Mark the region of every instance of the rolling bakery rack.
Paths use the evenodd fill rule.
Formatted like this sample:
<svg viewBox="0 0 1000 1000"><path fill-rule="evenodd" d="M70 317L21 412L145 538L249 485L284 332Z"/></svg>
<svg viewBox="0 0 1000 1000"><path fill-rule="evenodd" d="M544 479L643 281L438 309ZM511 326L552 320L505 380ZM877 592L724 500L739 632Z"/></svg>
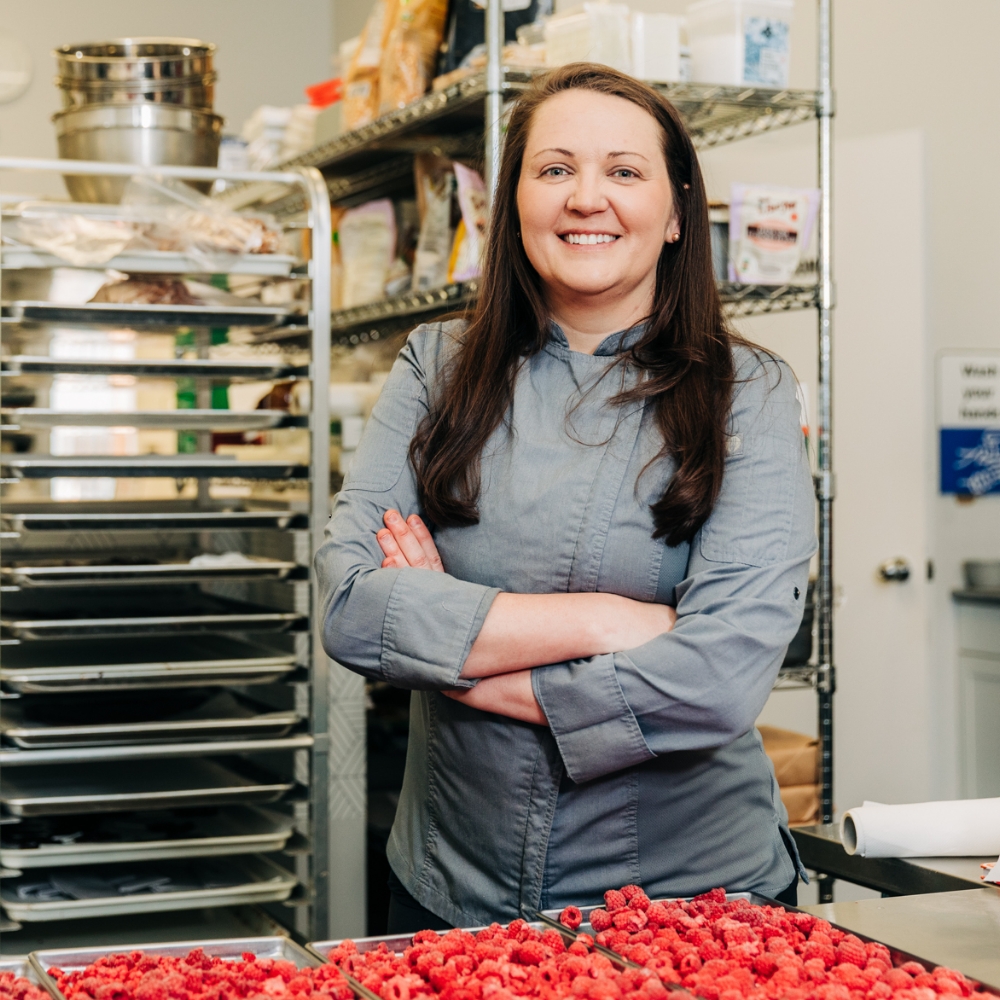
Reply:
<svg viewBox="0 0 1000 1000"><path fill-rule="evenodd" d="M327 190L317 170L300 169L253 175L194 168L132 166L0 158L4 231L16 234L2 246L2 427L0 539L0 843L2 928L14 947L19 932L84 935L83 919L120 925L127 940L151 913L162 937L188 938L198 923L221 934L292 933L304 940L329 931L331 851L329 738L330 666L320 644L312 555L329 514L330 211ZM80 268L16 238L19 208L11 194L23 173L140 176L201 182L261 180L297 195L296 207L277 220L289 252L195 256L171 251L126 249L95 268ZM189 276L225 292L206 304L134 304L93 300L79 289L110 268L138 281ZM228 409L228 395L250 381L283 388L285 404ZM103 217L108 205L75 205L70 212L83 220ZM125 392L129 405L109 407L106 395Z"/></svg>
<svg viewBox="0 0 1000 1000"><path fill-rule="evenodd" d="M819 209L816 281L778 286L745 285L720 280L719 289L728 315L735 319L793 310L816 309L818 320L818 381L816 454L814 478L818 507L819 550L817 576L803 629L778 677L776 689L807 688L817 691L820 750L820 822L833 822L832 722L835 675L833 648L833 508L835 481L832 464L832 322L835 292L832 275L832 120L834 109L831 69L831 0L818 0L818 78L816 91L686 83L652 83L681 111L696 147L703 150L812 120L817 121ZM515 101L531 80L530 72L502 65L503 19L501 0L486 0L487 68L285 162L281 168L314 167L322 172L331 200L345 209L375 198L413 194L413 155L421 151L484 160L487 189L492 193L499 162L504 102ZM478 293L475 279L425 291L412 292L332 313L333 352L358 349L393 357L404 333L419 323L472 304ZM253 194L279 212L301 207L301 194L256 186ZM819 873L820 902L832 901L832 877Z"/></svg>

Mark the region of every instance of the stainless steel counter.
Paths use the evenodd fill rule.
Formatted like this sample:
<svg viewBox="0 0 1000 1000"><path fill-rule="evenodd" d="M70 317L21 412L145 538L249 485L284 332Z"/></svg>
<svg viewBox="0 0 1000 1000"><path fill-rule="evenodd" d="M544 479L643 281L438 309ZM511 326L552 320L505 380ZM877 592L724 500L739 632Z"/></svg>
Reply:
<svg viewBox="0 0 1000 1000"><path fill-rule="evenodd" d="M993 887L808 906L803 909L839 925L918 956L959 970L971 977L992 985L1000 985L1000 892Z"/></svg>
<svg viewBox="0 0 1000 1000"><path fill-rule="evenodd" d="M808 868L892 895L904 895L947 892L983 886L981 863L998 860L994 857L898 858L866 858L846 853L841 842L838 824L797 827L792 830L804 864Z"/></svg>

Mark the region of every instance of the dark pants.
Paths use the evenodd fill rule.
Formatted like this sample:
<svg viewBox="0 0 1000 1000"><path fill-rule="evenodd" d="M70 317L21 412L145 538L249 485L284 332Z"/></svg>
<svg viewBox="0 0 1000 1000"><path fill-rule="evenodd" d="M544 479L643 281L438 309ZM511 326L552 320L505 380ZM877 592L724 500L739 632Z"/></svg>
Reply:
<svg viewBox="0 0 1000 1000"><path fill-rule="evenodd" d="M423 906L406 890L394 872L390 870L388 882L390 894L387 934L411 934L423 929L448 930L451 925ZM798 875L795 880L784 890L775 897L776 901L792 906L797 906L797 893Z"/></svg>

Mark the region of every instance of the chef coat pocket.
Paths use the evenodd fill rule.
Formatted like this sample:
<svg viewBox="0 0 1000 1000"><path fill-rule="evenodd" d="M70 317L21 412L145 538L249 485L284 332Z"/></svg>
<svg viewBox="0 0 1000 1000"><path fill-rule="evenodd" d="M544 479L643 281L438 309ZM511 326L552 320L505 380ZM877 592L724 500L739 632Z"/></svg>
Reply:
<svg viewBox="0 0 1000 1000"><path fill-rule="evenodd" d="M801 483L802 440L777 434L738 438L731 438L721 493L711 515L702 528L700 546L703 557L712 562L733 563L758 567L774 564L787 558L794 508Z"/></svg>
<svg viewBox="0 0 1000 1000"><path fill-rule="evenodd" d="M386 387L380 396L363 431L344 483L344 490L362 490L372 492L387 492L395 487L408 462L409 447L419 420L426 412L420 386L415 383Z"/></svg>

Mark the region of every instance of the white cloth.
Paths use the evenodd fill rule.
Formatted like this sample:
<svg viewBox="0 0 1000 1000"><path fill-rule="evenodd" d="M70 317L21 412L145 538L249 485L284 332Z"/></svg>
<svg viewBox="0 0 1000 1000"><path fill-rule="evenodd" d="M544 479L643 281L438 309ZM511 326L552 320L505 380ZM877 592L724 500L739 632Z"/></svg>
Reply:
<svg viewBox="0 0 1000 1000"><path fill-rule="evenodd" d="M845 813L841 821L841 840L848 854L857 854L863 857L926 857L995 855L1000 853L1000 798L990 798L893 805L868 802Z"/></svg>

